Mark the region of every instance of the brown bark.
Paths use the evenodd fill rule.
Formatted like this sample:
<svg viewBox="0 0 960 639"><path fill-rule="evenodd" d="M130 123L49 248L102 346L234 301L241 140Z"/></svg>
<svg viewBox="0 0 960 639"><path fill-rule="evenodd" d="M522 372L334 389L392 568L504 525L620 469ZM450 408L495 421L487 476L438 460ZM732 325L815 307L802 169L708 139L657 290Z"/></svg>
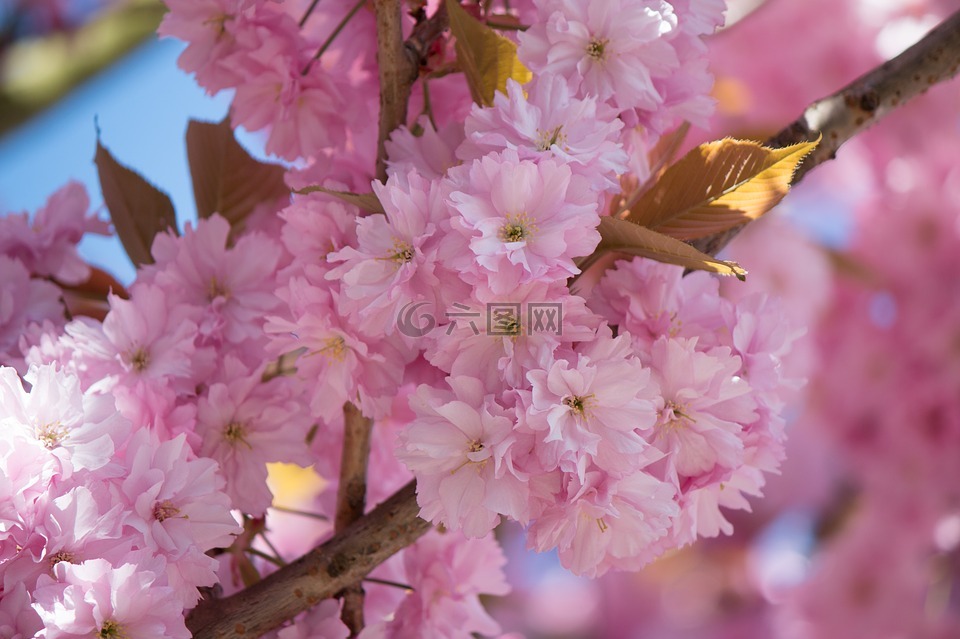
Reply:
<svg viewBox="0 0 960 639"><path fill-rule="evenodd" d="M878 121L886 115L937 84L955 77L960 69L960 10L946 19L915 44L899 55L860 77L837 92L809 105L799 117L767 141L766 145L779 148L800 142L814 140L822 134L820 145L801 163L792 183L797 184L810 170L835 157L841 145ZM719 234L699 239L692 244L701 251L715 255L731 241L744 226L739 226Z"/></svg>

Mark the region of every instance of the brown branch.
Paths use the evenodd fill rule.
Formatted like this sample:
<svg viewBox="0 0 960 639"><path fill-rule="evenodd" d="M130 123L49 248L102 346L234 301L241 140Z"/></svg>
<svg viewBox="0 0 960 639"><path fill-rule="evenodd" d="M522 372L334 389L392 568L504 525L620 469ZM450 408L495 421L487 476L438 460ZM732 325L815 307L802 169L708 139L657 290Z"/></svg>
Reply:
<svg viewBox="0 0 960 639"><path fill-rule="evenodd" d="M364 515L366 500L367 473L373 421L364 417L357 407L349 402L344 405L345 426L335 520L335 531L340 532ZM340 617L351 632L351 637L357 636L364 627L363 607L364 601L364 590L359 582L347 587L342 593L343 607Z"/></svg>
<svg viewBox="0 0 960 639"><path fill-rule="evenodd" d="M377 180L386 181L386 157L385 142L394 129L406 122L407 106L413 82L416 80L417 68L411 61L405 51L401 25L401 0L374 0L378 47L377 57L378 61L380 86L380 105L376 173Z"/></svg>
<svg viewBox="0 0 960 639"><path fill-rule="evenodd" d="M841 145L878 121L892 111L925 92L930 87L955 77L960 69L960 10L929 32L925 37L901 54L862 76L839 91L810 105L800 117L766 142L768 146L779 148L800 142L813 140L821 133L822 139L818 147L804 159L793 180L793 184L797 183L813 168L834 158ZM714 255L729 243L745 225L741 225L719 234L702 238L693 243L696 248Z"/></svg>
<svg viewBox="0 0 960 639"><path fill-rule="evenodd" d="M441 2L433 16L426 20L420 22L415 26L411 35L403 45L414 64L418 67L426 61L431 45L449 28L449 19L445 2Z"/></svg>
<svg viewBox="0 0 960 639"><path fill-rule="evenodd" d="M396 128L406 123L408 103L412 87L418 76L420 68L429 55L430 47L448 27L447 9L443 3L431 18L419 22L415 27L411 37L403 42L400 24L400 0L374 0L377 19L378 51L378 61L380 77L380 108L376 176L381 182L386 180L386 157L385 142Z"/></svg>
<svg viewBox="0 0 960 639"><path fill-rule="evenodd" d="M400 550L412 543L429 530L430 524L418 517L419 508L415 492L415 482L411 481L382 504L319 547L250 587L227 598L202 605L190 614L187 624L195 639L249 638L258 637L325 599L332 597L348 586L358 582L375 567Z"/></svg>

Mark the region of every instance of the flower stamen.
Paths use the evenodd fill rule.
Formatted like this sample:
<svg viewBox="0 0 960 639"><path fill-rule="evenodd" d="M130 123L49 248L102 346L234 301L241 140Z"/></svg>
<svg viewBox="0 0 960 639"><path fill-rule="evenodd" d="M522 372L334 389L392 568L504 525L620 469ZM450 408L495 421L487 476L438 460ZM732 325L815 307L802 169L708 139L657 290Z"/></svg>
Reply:
<svg viewBox="0 0 960 639"><path fill-rule="evenodd" d="M128 356L129 359L129 363L135 371L140 372L144 371L149 366L150 360L150 355L143 347L139 347Z"/></svg>
<svg viewBox="0 0 960 639"><path fill-rule="evenodd" d="M323 347L316 352L323 355L328 358L341 363L345 359L347 348L343 336L335 336L325 340Z"/></svg>
<svg viewBox="0 0 960 639"><path fill-rule="evenodd" d="M415 255L415 252L412 246L408 242L394 237L393 244L393 251L385 259L394 262L399 265L412 261Z"/></svg>
<svg viewBox="0 0 960 639"><path fill-rule="evenodd" d="M509 243L525 241L532 237L537 230L537 226L526 212L516 214L508 214L504 223L499 230L498 235L499 239L505 243Z"/></svg>
<svg viewBox="0 0 960 639"><path fill-rule="evenodd" d="M581 418L586 417L587 409L594 404L596 398L594 394L591 394L583 396L567 396L562 399L561 403L571 409L571 411Z"/></svg>
<svg viewBox="0 0 960 639"><path fill-rule="evenodd" d="M97 635L98 639L125 639L127 635L120 624L113 620L105 620Z"/></svg>
<svg viewBox="0 0 960 639"><path fill-rule="evenodd" d="M566 136L562 131L562 125L559 125L552 130L544 131L538 129L537 134L537 141L536 148L541 151L548 151L554 144L563 145L566 140Z"/></svg>
<svg viewBox="0 0 960 639"><path fill-rule="evenodd" d="M68 430L62 425L60 420L52 423L43 425L38 427L35 432L37 438L46 449L53 449L59 446L62 441L68 434Z"/></svg>
<svg viewBox="0 0 960 639"><path fill-rule="evenodd" d="M214 276L210 281L207 288L207 295L208 301L212 302L219 297L228 298L230 294L229 291L224 283L218 280L218 278Z"/></svg>
<svg viewBox="0 0 960 639"><path fill-rule="evenodd" d="M223 439L232 445L239 443L247 444L247 447L252 449L252 446L245 440L246 430L247 430L245 424L235 421L231 421L225 426L223 433Z"/></svg>
<svg viewBox="0 0 960 639"><path fill-rule="evenodd" d="M609 43L609 38L594 38L587 44L586 51L587 55L598 62L604 62L607 53L606 48Z"/></svg>
<svg viewBox="0 0 960 639"><path fill-rule="evenodd" d="M179 515L180 511L170 500L163 500L165 501L155 503L153 510L153 516L158 522L162 522L169 518Z"/></svg>

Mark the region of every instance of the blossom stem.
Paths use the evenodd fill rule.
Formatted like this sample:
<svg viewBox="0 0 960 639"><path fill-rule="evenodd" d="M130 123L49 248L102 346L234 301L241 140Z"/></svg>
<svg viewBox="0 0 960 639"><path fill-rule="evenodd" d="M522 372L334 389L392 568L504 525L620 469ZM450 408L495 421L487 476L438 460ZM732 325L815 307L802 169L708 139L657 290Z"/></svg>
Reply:
<svg viewBox="0 0 960 639"><path fill-rule="evenodd" d="M325 515L281 506L273 505L270 508L277 511L292 514L324 521L329 521L329 517Z"/></svg>
<svg viewBox="0 0 960 639"><path fill-rule="evenodd" d="M313 0L309 6L302 17L299 22L299 26L302 28L305 24L309 17L312 13L319 2L319 0Z"/></svg>
<svg viewBox="0 0 960 639"><path fill-rule="evenodd" d="M286 565L285 561L278 557L253 548L248 548L244 551L250 554L261 558L279 567L282 567Z"/></svg>
<svg viewBox="0 0 960 639"><path fill-rule="evenodd" d="M271 551L278 560L282 562L281 554L278 550L272 543L266 535L264 531L260 531L259 535L263 541Z"/></svg>
<svg viewBox="0 0 960 639"><path fill-rule="evenodd" d="M359 0L350 10L344 18L338 24L334 30L323 43L311 60L302 71L302 75L306 75L309 71L313 63L320 59L336 38L359 10L366 4L367 0Z"/></svg>
<svg viewBox="0 0 960 639"><path fill-rule="evenodd" d="M430 96L429 83L427 79L425 78L422 83L423 89L423 114L426 114L430 123L435 131L439 130L434 117Z"/></svg>
<svg viewBox="0 0 960 639"><path fill-rule="evenodd" d="M370 577L365 577L362 581L373 583L394 587L402 589L411 592L415 590L411 585L388 580Z"/></svg>

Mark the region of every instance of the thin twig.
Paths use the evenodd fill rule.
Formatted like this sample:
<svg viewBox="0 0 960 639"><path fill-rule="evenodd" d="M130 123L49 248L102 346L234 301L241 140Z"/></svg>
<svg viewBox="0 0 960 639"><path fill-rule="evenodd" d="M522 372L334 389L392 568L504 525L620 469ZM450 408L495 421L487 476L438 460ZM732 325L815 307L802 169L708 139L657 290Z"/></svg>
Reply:
<svg viewBox="0 0 960 639"><path fill-rule="evenodd" d="M822 135L821 143L801 164L792 183L797 184L812 168L834 158L841 145L878 121L886 115L937 84L955 77L960 69L960 10L942 22L918 42L899 55L862 76L839 91L808 106L800 117L767 141L765 145L780 148L800 142L813 140ZM715 255L737 235L744 224L718 234L699 239L692 244L701 251Z"/></svg>
<svg viewBox="0 0 960 639"><path fill-rule="evenodd" d="M312 59L307 64L302 71L302 75L306 75L312 67L313 63L320 59L336 38L342 31L358 11L365 5L367 0L359 0L350 10L342 20L337 25L334 30L322 44Z"/></svg>
<svg viewBox="0 0 960 639"><path fill-rule="evenodd" d="M278 556L274 556L254 548L248 548L244 551L247 553L261 558L279 567L286 565L286 562Z"/></svg>
<svg viewBox="0 0 960 639"><path fill-rule="evenodd" d="M278 505L271 505L270 508L272 510L289 514L297 515L322 521L329 521L329 517L323 514L310 512Z"/></svg>
<svg viewBox="0 0 960 639"><path fill-rule="evenodd" d="M260 636L321 601L332 597L349 585L360 581L375 567L416 540L429 530L430 524L419 518L414 481L413 480L382 504L322 545L295 561L269 575L259 582L227 598L203 603L192 611L187 621L195 639L251 638Z"/></svg>
<svg viewBox="0 0 960 639"><path fill-rule="evenodd" d="M373 421L364 417L358 408L348 401L344 406L344 435L335 519L335 531L340 532L364 515L366 501L367 474ZM347 587L342 593L343 606L340 617L351 632L351 637L357 636L364 627L363 607L364 593L361 583L355 583Z"/></svg>
<svg viewBox="0 0 960 639"><path fill-rule="evenodd" d="M302 28L318 4L319 0L313 0L301 18L298 24Z"/></svg>
<svg viewBox="0 0 960 639"><path fill-rule="evenodd" d="M397 588L412 592L415 590L411 585L393 581L377 578L369 577L365 577L363 581Z"/></svg>
<svg viewBox="0 0 960 639"><path fill-rule="evenodd" d="M279 551L269 539L266 534L266 530L260 530L259 535L262 540L266 545L274 554L274 556L282 561L282 557Z"/></svg>

